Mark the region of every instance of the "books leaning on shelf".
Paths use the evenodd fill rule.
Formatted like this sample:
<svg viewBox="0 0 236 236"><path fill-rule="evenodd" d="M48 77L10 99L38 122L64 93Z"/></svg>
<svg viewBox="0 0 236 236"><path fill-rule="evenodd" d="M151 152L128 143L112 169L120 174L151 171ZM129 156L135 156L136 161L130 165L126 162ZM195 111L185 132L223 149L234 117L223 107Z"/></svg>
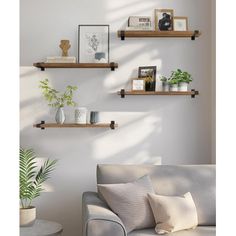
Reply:
<svg viewBox="0 0 236 236"><path fill-rule="evenodd" d="M132 27L128 26L128 28L127 26L125 30L128 31L153 31L153 28L151 27Z"/></svg>
<svg viewBox="0 0 236 236"><path fill-rule="evenodd" d="M76 63L76 57L67 57L59 56L56 56L52 57L47 57L46 59L46 63Z"/></svg>
<svg viewBox="0 0 236 236"><path fill-rule="evenodd" d="M152 28L151 21L151 17L145 16L130 16L128 20L128 28L127 26L126 30L131 30L138 31L140 30L149 31L153 30Z"/></svg>

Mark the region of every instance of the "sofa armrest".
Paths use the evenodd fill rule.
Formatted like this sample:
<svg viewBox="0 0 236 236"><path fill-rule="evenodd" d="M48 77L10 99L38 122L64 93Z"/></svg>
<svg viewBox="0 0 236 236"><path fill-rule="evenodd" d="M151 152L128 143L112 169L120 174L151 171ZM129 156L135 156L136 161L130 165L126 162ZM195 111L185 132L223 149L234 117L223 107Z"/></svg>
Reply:
<svg viewBox="0 0 236 236"><path fill-rule="evenodd" d="M122 222L118 216L109 209L106 203L99 198L97 193L93 192L85 192L84 194L83 192L82 203L82 214L83 220L82 224L83 236L127 236L125 228Z"/></svg>

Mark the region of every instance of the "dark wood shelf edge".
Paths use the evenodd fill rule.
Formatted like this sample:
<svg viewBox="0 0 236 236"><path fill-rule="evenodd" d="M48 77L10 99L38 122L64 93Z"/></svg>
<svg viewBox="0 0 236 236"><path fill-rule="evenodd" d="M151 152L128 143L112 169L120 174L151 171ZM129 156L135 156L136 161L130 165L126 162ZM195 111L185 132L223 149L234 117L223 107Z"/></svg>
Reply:
<svg viewBox="0 0 236 236"><path fill-rule="evenodd" d="M193 40L195 40L195 38L200 36L201 34L202 33L198 30L190 31L140 31L124 30L120 30L117 32L117 36L122 39L120 40L125 40L125 37L130 38L139 38L152 37L150 38L159 37L167 37L173 38L171 37L182 38L190 38Z"/></svg>
<svg viewBox="0 0 236 236"><path fill-rule="evenodd" d="M190 91L178 91L174 92L170 91L169 92L161 91L139 91L125 91L125 89L122 89L116 93L122 97L120 98L124 98L127 95L135 95L139 96L141 95L150 96L154 95L165 96L192 96L190 97L195 98L196 95L199 95L199 91L197 91L194 89L193 89Z"/></svg>
<svg viewBox="0 0 236 236"><path fill-rule="evenodd" d="M114 122L116 121L111 121L110 123L106 123L90 124L85 124L67 123L62 124L52 123L45 123L45 121L41 121L41 123L35 124L33 124L33 127L36 128L44 129L47 128L107 128L114 129L118 127L118 124Z"/></svg>
<svg viewBox="0 0 236 236"><path fill-rule="evenodd" d="M33 63L33 66L39 68L43 71L47 68L64 68L64 69L68 68L72 68L89 69L104 69L108 68L112 70L113 72L117 67L118 69L118 63L113 62L107 63L54 63L36 62L38 63Z"/></svg>

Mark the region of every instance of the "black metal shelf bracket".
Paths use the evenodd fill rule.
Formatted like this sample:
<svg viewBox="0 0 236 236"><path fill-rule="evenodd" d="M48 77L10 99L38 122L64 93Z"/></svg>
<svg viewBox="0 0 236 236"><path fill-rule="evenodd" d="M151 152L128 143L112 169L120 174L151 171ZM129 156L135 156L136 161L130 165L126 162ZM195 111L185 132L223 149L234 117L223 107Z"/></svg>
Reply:
<svg viewBox="0 0 236 236"><path fill-rule="evenodd" d="M191 98L195 98L196 95L199 95L199 92L194 89L191 89L192 95L191 93Z"/></svg>
<svg viewBox="0 0 236 236"><path fill-rule="evenodd" d="M113 131L115 128L115 121L111 121L110 126L110 127Z"/></svg>
<svg viewBox="0 0 236 236"><path fill-rule="evenodd" d="M46 121L41 121L41 123L37 124L36 125L37 128L41 128L43 130L46 128L41 126L46 123L44 122Z"/></svg>
<svg viewBox="0 0 236 236"><path fill-rule="evenodd" d="M121 98L125 98L125 89L121 89L120 93L121 97Z"/></svg>
<svg viewBox="0 0 236 236"><path fill-rule="evenodd" d="M115 69L116 67L114 62L112 62L110 63L111 71L115 71Z"/></svg>
<svg viewBox="0 0 236 236"><path fill-rule="evenodd" d="M125 40L125 31L123 30L120 31L121 40Z"/></svg>
<svg viewBox="0 0 236 236"><path fill-rule="evenodd" d="M192 36L191 35L191 40L195 40L196 36L199 34L199 30L194 30L194 32Z"/></svg>

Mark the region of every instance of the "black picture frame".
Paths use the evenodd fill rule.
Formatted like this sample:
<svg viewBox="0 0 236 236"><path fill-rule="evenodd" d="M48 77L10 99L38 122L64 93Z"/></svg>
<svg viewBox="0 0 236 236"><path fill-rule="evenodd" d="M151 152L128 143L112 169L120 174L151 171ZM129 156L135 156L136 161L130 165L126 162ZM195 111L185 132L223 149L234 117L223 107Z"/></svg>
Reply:
<svg viewBox="0 0 236 236"><path fill-rule="evenodd" d="M107 38L106 36L107 40L107 62L105 63L110 63L110 54L109 56L110 52L110 25L106 24L80 24L82 25L78 25L78 63L94 63L91 61L86 61L82 60L82 58L80 54L82 50L81 51L82 44L81 46L82 41L81 36L82 38L82 32L81 32L82 27L107 27Z"/></svg>
<svg viewBox="0 0 236 236"><path fill-rule="evenodd" d="M156 73L157 67L155 66L140 66L138 70L138 77L140 78L144 78L147 76L141 71L152 71L152 77L153 81L149 82L145 81L145 91L155 91L156 85Z"/></svg>

